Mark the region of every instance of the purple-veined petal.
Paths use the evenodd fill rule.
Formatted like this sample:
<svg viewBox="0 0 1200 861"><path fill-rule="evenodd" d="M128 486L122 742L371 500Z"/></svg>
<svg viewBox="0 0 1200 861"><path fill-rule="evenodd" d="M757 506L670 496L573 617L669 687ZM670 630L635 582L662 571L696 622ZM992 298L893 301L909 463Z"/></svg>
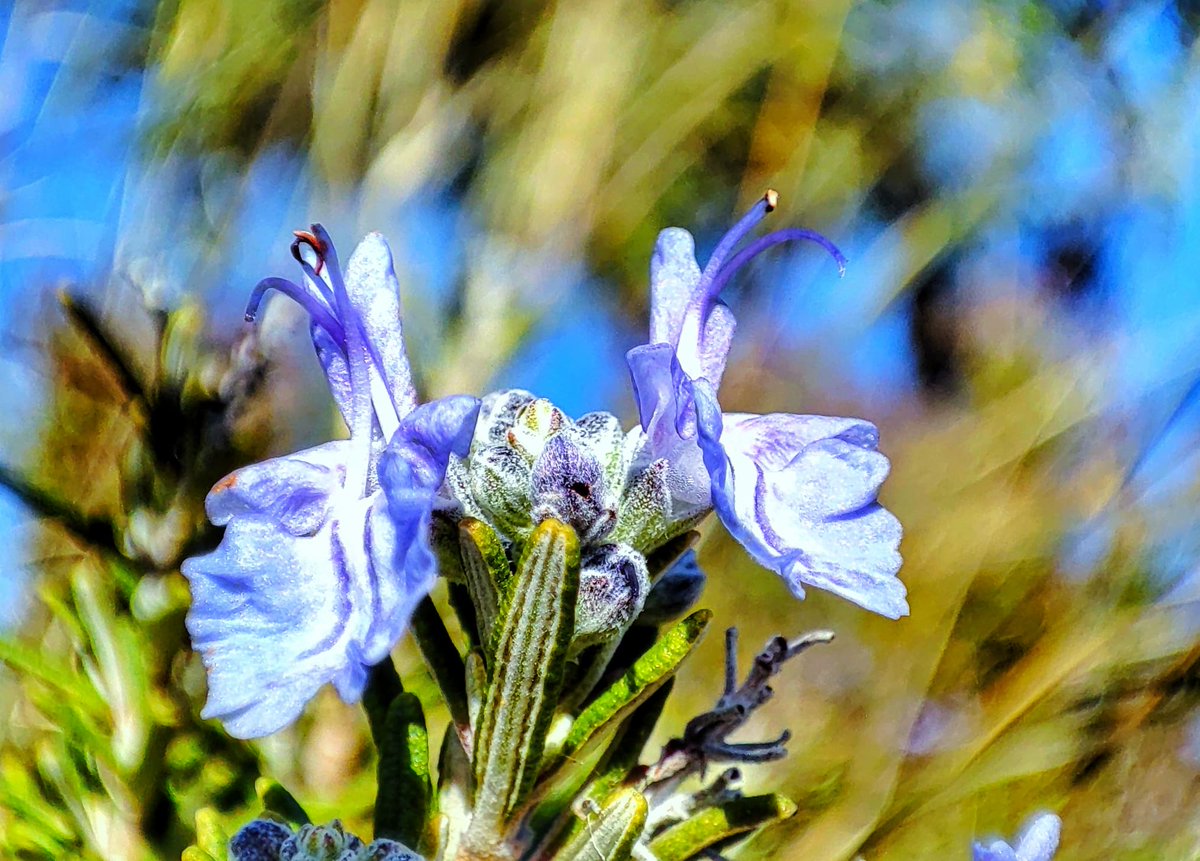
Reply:
<svg viewBox="0 0 1200 861"><path fill-rule="evenodd" d="M722 379L736 326L736 320L731 309L719 299L709 301L699 296L685 315L678 346L679 363L693 379L705 379L712 383L714 389L719 388Z"/></svg>
<svg viewBox="0 0 1200 861"><path fill-rule="evenodd" d="M394 589L401 605L408 596L426 593L437 578L436 560L430 542L432 515L452 452L461 457L467 455L479 412L480 400L467 396L452 396L421 405L405 416L380 461L379 480L386 502L386 517L376 516L370 521L379 543L391 545L392 568L401 579ZM369 644L394 643L406 626L414 602L406 613L382 613L367 638Z"/></svg>
<svg viewBox="0 0 1200 861"><path fill-rule="evenodd" d="M832 517L800 532L796 545L786 545L777 567L796 595L803 597L805 584L829 591L881 615L895 619L909 614L905 587L897 576L902 561L898 549L902 531L899 521L879 504L873 504L850 514ZM768 508L767 523L783 511Z"/></svg>
<svg viewBox="0 0 1200 861"><path fill-rule="evenodd" d="M820 416L724 414L721 442L727 452L738 451L775 479L767 487L768 503L787 507L798 521L813 520L854 511L872 504L890 468L887 458L876 450L879 435L874 425L862 420Z"/></svg>
<svg viewBox="0 0 1200 861"><path fill-rule="evenodd" d="M680 440L694 436L694 422L691 415L691 389L690 382L676 359L675 351L667 344L659 343L637 347L629 351L626 356L642 426L654 458L668 456Z"/></svg>
<svg viewBox="0 0 1200 861"><path fill-rule="evenodd" d="M322 685L331 681L347 701L360 697L369 664L362 646L377 606L371 580L380 579L365 543L365 517L375 501L352 499L337 504L316 534L295 536L264 514L245 514L233 517L217 550L185 561L182 569L192 588L192 606L186 621L193 645L208 669L209 693L203 716L220 718L230 733L245 739L270 734L293 722Z"/></svg>
<svg viewBox="0 0 1200 861"><path fill-rule="evenodd" d="M326 522L333 496L341 492L345 476L345 464L352 445L351 441L335 441L306 450L245 467L230 474L215 485L206 499L206 512L213 525L223 526L239 515L256 514L276 523L286 532L295 536L312 535Z"/></svg>
<svg viewBox="0 0 1200 861"><path fill-rule="evenodd" d="M701 272L695 258L694 239L688 231L678 228L669 228L660 232L651 261L651 311L650 344L668 344L674 348L680 365L690 378L706 378L717 388L720 384L736 323L731 310L717 298L706 296L700 288Z"/></svg>
<svg viewBox="0 0 1200 861"><path fill-rule="evenodd" d="M695 410L692 401L692 383L678 362L673 349L668 344L652 344L635 348L626 354L645 439L643 451L639 459L643 464L664 458L670 465L667 475L667 483L673 497L690 507L707 505L710 499L709 478L696 443Z"/></svg>
<svg viewBox="0 0 1200 861"><path fill-rule="evenodd" d="M379 370L393 403L397 418L401 418L416 406L417 400L410 367L405 350L398 283L389 246L380 233L369 233L359 244L348 262L345 281L347 290L370 348L373 359L381 364Z"/></svg>
<svg viewBox="0 0 1200 861"><path fill-rule="evenodd" d="M466 454L479 405L475 398L455 397L425 405L407 415L389 445L379 473L386 492L359 499L343 490L341 482L351 442L336 442L236 471L209 494L209 512L214 522L228 524L222 542L213 553L185 561L183 568L194 593L187 626L209 672L209 698L203 716L221 718L232 735L249 738L269 734L293 722L321 685L331 682L346 702L360 698L371 666L385 658L406 628L413 610L435 581L437 571L429 540L431 515L451 452Z"/></svg>
<svg viewBox="0 0 1200 861"><path fill-rule="evenodd" d="M712 483L713 505L725 526L759 563L780 573L798 597L803 597L805 584L828 590L879 614L895 619L908 613L904 586L896 576L901 562L898 547L901 535L899 522L873 500L887 469L887 459L873 449L877 438L873 426L858 420L794 416L731 416L728 432L712 387L703 379L693 384L699 446Z"/></svg>
<svg viewBox="0 0 1200 861"><path fill-rule="evenodd" d="M353 402L349 368L342 348L326 330L314 323L310 325L310 334L318 360L323 370L332 396L344 420L349 424Z"/></svg>
<svg viewBox="0 0 1200 861"><path fill-rule="evenodd" d="M650 264L651 306L650 325L650 342L676 345L683 325L684 314L700 281L701 271L695 259L694 239L689 232L680 228L667 228L659 233Z"/></svg>

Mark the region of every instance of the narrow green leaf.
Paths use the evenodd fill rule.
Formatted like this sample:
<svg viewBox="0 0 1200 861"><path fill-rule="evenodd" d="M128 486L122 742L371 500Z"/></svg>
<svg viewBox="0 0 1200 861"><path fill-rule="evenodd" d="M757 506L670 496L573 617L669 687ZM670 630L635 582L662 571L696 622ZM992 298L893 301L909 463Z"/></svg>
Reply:
<svg viewBox="0 0 1200 861"><path fill-rule="evenodd" d="M676 672L683 661L700 641L712 616L711 611L702 609L695 612L676 624L665 634L601 695L582 711L575 721L557 757L546 765L544 772L552 772L566 759L577 755L601 730L627 715Z"/></svg>
<svg viewBox="0 0 1200 861"><path fill-rule="evenodd" d="M459 629L467 641L467 649L481 648L482 644L476 610L469 591L464 582L447 581L446 585L447 593L447 603L452 610Z"/></svg>
<svg viewBox="0 0 1200 861"><path fill-rule="evenodd" d="M479 724L479 716L487 690L488 683L486 666L482 651L474 648L466 657L465 664L467 694L471 725L473 729L477 729Z"/></svg>
<svg viewBox="0 0 1200 861"><path fill-rule="evenodd" d="M255 781L255 790L264 811L275 814L294 826L311 824L311 819L296 799L278 782L270 778L260 777Z"/></svg>
<svg viewBox="0 0 1200 861"><path fill-rule="evenodd" d="M216 861L212 856L195 846L190 846L183 850L181 857L181 861Z"/></svg>
<svg viewBox="0 0 1200 861"><path fill-rule="evenodd" d="M464 518L459 525L459 540L466 583L476 611L480 637L489 666L494 654L499 627L497 623L511 575L511 569L503 546L494 530L488 524L473 518Z"/></svg>
<svg viewBox="0 0 1200 861"><path fill-rule="evenodd" d="M704 809L692 817L665 830L650 842L649 849L659 861L684 861L701 856L706 849L723 843L732 838L790 818L797 810L795 803L780 795L771 794L745 797Z"/></svg>
<svg viewBox="0 0 1200 861"><path fill-rule="evenodd" d="M378 788L375 812L375 836L396 840L408 846L418 846L424 836L432 791L430 783L428 737L423 710L417 696L404 692L395 697L389 709L379 747Z"/></svg>
<svg viewBox="0 0 1200 861"><path fill-rule="evenodd" d="M577 797L585 803L599 805L623 784L638 765L641 754L653 731L669 697L674 681L671 677L638 706L623 722L594 768L578 769L581 773L561 782L561 788L555 787L547 796L545 804L534 814L531 826L537 832L546 831L550 820L559 817L554 829L564 832L550 841L551 848L574 838L584 827L586 823L568 810L567 806ZM581 785L589 777L593 778L580 794Z"/></svg>
<svg viewBox="0 0 1200 861"><path fill-rule="evenodd" d="M403 687L393 661L389 657L371 668L362 699L363 708L366 713L373 741L378 749L390 707L395 698L403 692Z"/></svg>
<svg viewBox="0 0 1200 861"><path fill-rule="evenodd" d="M465 671L462 657L431 598L427 596L418 604L411 621L411 630L421 652L437 683L455 724L459 732L469 732L469 712L465 687Z"/></svg>
<svg viewBox="0 0 1200 861"><path fill-rule="evenodd" d="M585 825L555 856L556 861L626 861L632 857L633 849L644 828L649 807L644 796L632 789L624 789L611 796L598 813L585 814Z"/></svg>
<svg viewBox="0 0 1200 861"><path fill-rule="evenodd" d="M477 785L474 816L466 840L469 846L484 850L500 839L510 816L520 807L534 784L562 681L573 625L579 577L579 543L573 529L555 520L546 520L533 531L521 557L497 646L492 680L481 714L474 750Z"/></svg>
<svg viewBox="0 0 1200 861"><path fill-rule="evenodd" d="M48 802L35 781L26 763L18 759L9 750L0 762L0 810L6 811L11 818L9 822L21 822L31 827L31 831L43 833L53 842L61 844L69 843L74 835L66 818L56 804Z"/></svg>

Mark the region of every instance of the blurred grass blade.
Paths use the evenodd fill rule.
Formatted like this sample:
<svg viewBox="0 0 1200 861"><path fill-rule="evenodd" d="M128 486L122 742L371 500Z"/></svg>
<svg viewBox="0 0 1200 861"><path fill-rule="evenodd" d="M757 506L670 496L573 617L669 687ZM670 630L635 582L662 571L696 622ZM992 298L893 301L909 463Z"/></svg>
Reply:
<svg viewBox="0 0 1200 861"><path fill-rule="evenodd" d="M47 659L39 650L0 638L0 661L11 667L15 672L33 677L59 694L63 699L94 718L105 715L107 711L103 700L93 687L80 677L73 669Z"/></svg>

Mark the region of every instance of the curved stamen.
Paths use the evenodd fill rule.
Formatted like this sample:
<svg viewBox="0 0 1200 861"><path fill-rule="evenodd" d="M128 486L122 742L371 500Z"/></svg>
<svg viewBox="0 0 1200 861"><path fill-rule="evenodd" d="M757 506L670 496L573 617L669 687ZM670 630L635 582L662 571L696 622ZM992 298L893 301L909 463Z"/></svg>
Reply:
<svg viewBox="0 0 1200 861"><path fill-rule="evenodd" d="M764 236L749 245L732 258L727 265L723 266L713 280L708 284L703 298L707 302L712 302L728 284L731 279L747 263L756 256L772 246L791 241L802 240L814 242L826 250L838 265L839 277L844 277L847 260L840 250L829 239L814 231L796 228L781 230Z"/></svg>
<svg viewBox="0 0 1200 861"><path fill-rule="evenodd" d="M347 465L346 488L360 495L364 492L369 468L371 430L374 417L371 394L368 352L369 348L344 282L334 247L326 230L319 224L312 224L310 236L297 236L297 241L304 241L314 249L327 271L333 293L337 315L343 324L345 336L345 351L351 386L351 400L349 421L351 438L362 446L363 455ZM294 244L294 253L304 269L319 284L319 275L298 253L298 247Z"/></svg>
<svg viewBox="0 0 1200 861"><path fill-rule="evenodd" d="M301 306L317 324L324 328L339 344L344 344L344 333L343 328L326 304L303 287L283 278L269 277L260 281L251 292L245 312L245 320L251 323L255 322L261 305L268 291L274 290L287 296Z"/></svg>
<svg viewBox="0 0 1200 861"><path fill-rule="evenodd" d="M325 264L325 253L328 246L309 231L293 231L294 239L290 246L292 255L312 281L316 289L332 309L336 305L333 295L325 281L320 277L320 273ZM301 245L308 245L317 256L317 264L315 268L305 259L301 251Z"/></svg>
<svg viewBox="0 0 1200 861"><path fill-rule="evenodd" d="M702 274L698 287L698 292L704 290L719 274L726 258L736 245L771 212L775 209L778 201L778 193L772 189L768 189L764 195L723 237L709 259Z"/></svg>
<svg viewBox="0 0 1200 861"><path fill-rule="evenodd" d="M389 424L397 423L402 412L393 395L386 385L380 386L375 383L384 381L380 375L386 366L379 352L377 344L363 331L363 341L371 362L374 366L372 380L374 394L373 401L378 400L378 396L381 392L387 395L386 403L376 403L375 408L386 438L390 439ZM328 269L330 282L345 289L338 259L332 242L325 228L319 224L314 224L311 232L295 231L297 238L308 243L319 256ZM407 404L408 408L403 413L410 411L416 404ZM303 266L307 265L301 258L297 257ZM324 280L318 280L324 287ZM316 273L310 273L311 278Z"/></svg>

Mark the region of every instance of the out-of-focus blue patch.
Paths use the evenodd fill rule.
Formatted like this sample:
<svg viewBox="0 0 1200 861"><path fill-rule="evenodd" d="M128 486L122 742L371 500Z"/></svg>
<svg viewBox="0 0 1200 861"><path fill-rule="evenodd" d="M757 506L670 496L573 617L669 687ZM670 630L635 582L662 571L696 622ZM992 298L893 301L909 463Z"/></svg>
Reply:
<svg viewBox="0 0 1200 861"><path fill-rule="evenodd" d="M754 315L741 315L742 334L739 339L751 351L757 338L808 351L816 351L833 372L827 375L811 374L807 382L824 387L832 394L844 395L848 385L865 401L877 405L893 405L914 393L918 379L909 328L911 300L894 298L905 251L903 244L890 242L883 226L865 215L846 229L831 235L849 259L845 278L839 278L835 266L823 254L799 247L758 274L752 291ZM728 301L737 313L739 307L736 295Z"/></svg>
<svg viewBox="0 0 1200 861"><path fill-rule="evenodd" d="M843 367L850 383L865 403L875 406L897 406L916 395L918 377L910 324L911 302L906 299L889 307L868 328L849 334L843 344L847 352L847 363Z"/></svg>
<svg viewBox="0 0 1200 861"><path fill-rule="evenodd" d="M16 534L29 519L29 515L22 504L7 490L0 488L0 545L6 547L5 563L0 566L0 635L19 620L23 613L26 572L19 564L24 553L13 547L20 543Z"/></svg>
<svg viewBox="0 0 1200 861"><path fill-rule="evenodd" d="M1140 106L1158 97L1186 64L1186 51L1179 14L1174 4L1159 1L1139 3L1119 16L1108 33L1103 48L1106 58L1128 100Z"/></svg>
<svg viewBox="0 0 1200 861"><path fill-rule="evenodd" d="M997 161L1019 136L1012 107L970 98L947 98L931 101L922 106L918 120L918 141L923 168L939 184L951 191L963 189L976 183L997 167Z"/></svg>
<svg viewBox="0 0 1200 861"><path fill-rule="evenodd" d="M1018 204L1029 216L1048 223L1095 217L1100 209L1103 194L1111 191L1117 175L1116 163L1120 148L1105 117L1090 105L1078 105L1059 114L1041 139L1035 142L1030 165L1024 177L1029 191Z"/></svg>
<svg viewBox="0 0 1200 861"><path fill-rule="evenodd" d="M113 230L120 212L124 179L131 160L142 81L139 74L111 68L108 75L86 72L77 53L86 49L93 62L102 63L104 42L127 38L130 31L114 20L128 4L86 3L86 12L74 11L69 4L23 5L8 21L0 63L0 83L8 110L0 110L0 185L5 191L0 232L0 288L7 293L40 288L55 280L88 281L98 276L111 261Z"/></svg>
<svg viewBox="0 0 1200 861"><path fill-rule="evenodd" d="M490 389L523 388L550 400L574 418L595 410L618 412L613 407L623 404L627 413L633 402L629 395L629 374L623 359L624 351L644 339L644 335L629 329L610 307L599 298L595 285L583 285L571 291L571 301L549 312L528 336L512 359L494 378Z"/></svg>
<svg viewBox="0 0 1200 861"><path fill-rule="evenodd" d="M895 3L867 3L855 4L847 19L844 48L856 67L868 72L882 81L891 80L898 84L909 76L942 70L973 31L975 12L971 5L951 0L901 0Z"/></svg>
<svg viewBox="0 0 1200 861"><path fill-rule="evenodd" d="M30 327L29 303L21 300L66 284L87 285L105 279L113 260L114 242L120 220L125 178L132 161L142 85L142 75L114 65L109 58L121 56L120 45L137 31L132 21L141 4L116 0L79 2L35 2L0 4L0 170L0 297L0 332L21 342L36 341L39 334ZM0 626L12 620L27 573L18 561L25 556L14 526L27 516L12 496L0 493L0 535L9 551L0 567ZM7 416L36 414L44 387L34 356L13 351L2 369L8 383L0 402ZM6 424L3 445L5 465L17 467L30 440L12 437L19 423Z"/></svg>

